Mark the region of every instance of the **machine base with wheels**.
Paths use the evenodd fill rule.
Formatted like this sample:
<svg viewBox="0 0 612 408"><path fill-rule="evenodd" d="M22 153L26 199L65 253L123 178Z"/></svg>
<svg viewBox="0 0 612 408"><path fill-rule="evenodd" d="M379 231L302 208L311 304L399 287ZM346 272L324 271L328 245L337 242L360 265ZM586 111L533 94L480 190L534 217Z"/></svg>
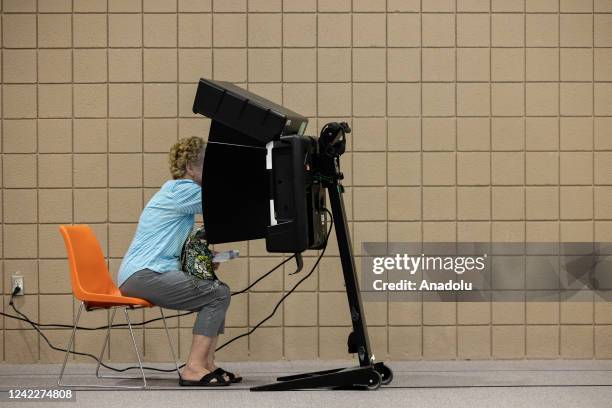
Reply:
<svg viewBox="0 0 612 408"><path fill-rule="evenodd" d="M300 389L329 388L333 389L356 390L376 390L382 385L389 384L393 377L392 370L381 362L371 365L342 368L285 376L276 378L278 382L254 387L249 390L254 391L284 391Z"/></svg>

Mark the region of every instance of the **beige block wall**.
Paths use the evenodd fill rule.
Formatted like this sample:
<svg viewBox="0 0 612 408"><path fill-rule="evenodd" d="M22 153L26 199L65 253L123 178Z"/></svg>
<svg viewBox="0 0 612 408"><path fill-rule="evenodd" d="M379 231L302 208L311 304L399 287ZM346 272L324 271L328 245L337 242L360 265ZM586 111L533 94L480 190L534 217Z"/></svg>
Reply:
<svg viewBox="0 0 612 408"><path fill-rule="evenodd" d="M612 2L608 0L446 0L345 0L176 1L121 0L4 0L2 6L2 230L3 312L14 313L8 306L11 274L19 271L25 276L26 296L15 299L17 307L37 322L71 324L78 305L72 298L65 251L58 229L59 224L88 223L95 229L114 277L135 230L141 208L169 176L165 155L178 137L207 135L208 121L190 110L199 76L234 82L310 117L308 134L316 134L326 121L348 120L354 129L342 161L346 177L346 201L356 255L363 241L593 241L612 241ZM590 301L579 303L369 303L365 306L373 350L378 359L612 358L610 303ZM314 275L262 329L222 350L220 359L255 360L345 358L349 322L336 247L333 243ZM244 332L270 311L275 301L297 280L288 268L241 298L232 299L225 338ZM5 317L0 322L0 356L6 362L61 361L62 354L53 350L27 325ZM244 287L281 259L266 253L262 242L228 244L246 256L223 266L219 274L236 290ZM137 339L149 361L170 360L160 324L137 329ZM187 355L194 315L169 320L182 359ZM126 330L113 332L108 357L115 361L134 360ZM76 349L97 354L103 338L103 331L77 333ZM70 330L44 328L53 344L65 347ZM102 325L108 321L107 311L86 312L82 325ZM133 321L158 316L158 310L133 311ZM315 263L311 252L305 264Z"/></svg>

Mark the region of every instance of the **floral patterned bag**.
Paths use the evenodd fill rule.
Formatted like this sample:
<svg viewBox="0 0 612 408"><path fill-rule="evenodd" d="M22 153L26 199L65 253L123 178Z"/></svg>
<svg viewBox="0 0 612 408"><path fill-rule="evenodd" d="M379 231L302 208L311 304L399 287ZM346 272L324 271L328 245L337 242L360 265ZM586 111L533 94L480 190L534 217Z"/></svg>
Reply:
<svg viewBox="0 0 612 408"><path fill-rule="evenodd" d="M212 260L214 256L208 246L204 228L203 226L189 234L183 246L181 256L181 267L184 272L192 275L200 279L207 279L216 280L218 279L214 272L213 264Z"/></svg>

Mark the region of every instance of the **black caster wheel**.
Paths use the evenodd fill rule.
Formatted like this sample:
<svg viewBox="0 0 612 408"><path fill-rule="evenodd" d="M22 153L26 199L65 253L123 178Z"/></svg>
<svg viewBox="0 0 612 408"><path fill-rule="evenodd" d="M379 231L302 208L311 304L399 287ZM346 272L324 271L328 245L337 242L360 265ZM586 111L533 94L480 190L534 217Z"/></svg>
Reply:
<svg viewBox="0 0 612 408"><path fill-rule="evenodd" d="M383 382L382 377L378 371L374 370L373 370L371 371L370 372L370 377L368 381L367 389L373 391L373 390L377 390L381 386Z"/></svg>
<svg viewBox="0 0 612 408"><path fill-rule="evenodd" d="M382 385L386 385L390 384L393 379L393 371L387 366L383 363L377 363L378 364L375 364L376 371L381 375L382 379Z"/></svg>

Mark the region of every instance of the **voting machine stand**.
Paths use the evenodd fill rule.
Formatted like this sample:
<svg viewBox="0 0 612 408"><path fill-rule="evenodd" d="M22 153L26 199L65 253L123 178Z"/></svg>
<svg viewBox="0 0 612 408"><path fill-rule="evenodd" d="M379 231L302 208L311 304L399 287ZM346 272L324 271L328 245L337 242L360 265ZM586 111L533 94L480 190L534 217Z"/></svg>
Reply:
<svg viewBox="0 0 612 408"><path fill-rule="evenodd" d="M353 330L348 337L348 352L357 354L360 365L279 377L275 383L252 387L250 391L279 391L320 388L373 390L390 383L394 377L391 369L382 362L376 362L371 352L344 204L340 157L346 150L346 136L351 130L347 123L332 122L324 126L318 139L303 135L308 119L297 113L230 83L205 79L200 79L192 111L212 119L204 160L202 193L203 213L208 242L212 244L265 238L267 252L293 252L300 265L302 251L309 249L323 249L327 244L325 233L325 189L328 194L338 246Z"/></svg>

